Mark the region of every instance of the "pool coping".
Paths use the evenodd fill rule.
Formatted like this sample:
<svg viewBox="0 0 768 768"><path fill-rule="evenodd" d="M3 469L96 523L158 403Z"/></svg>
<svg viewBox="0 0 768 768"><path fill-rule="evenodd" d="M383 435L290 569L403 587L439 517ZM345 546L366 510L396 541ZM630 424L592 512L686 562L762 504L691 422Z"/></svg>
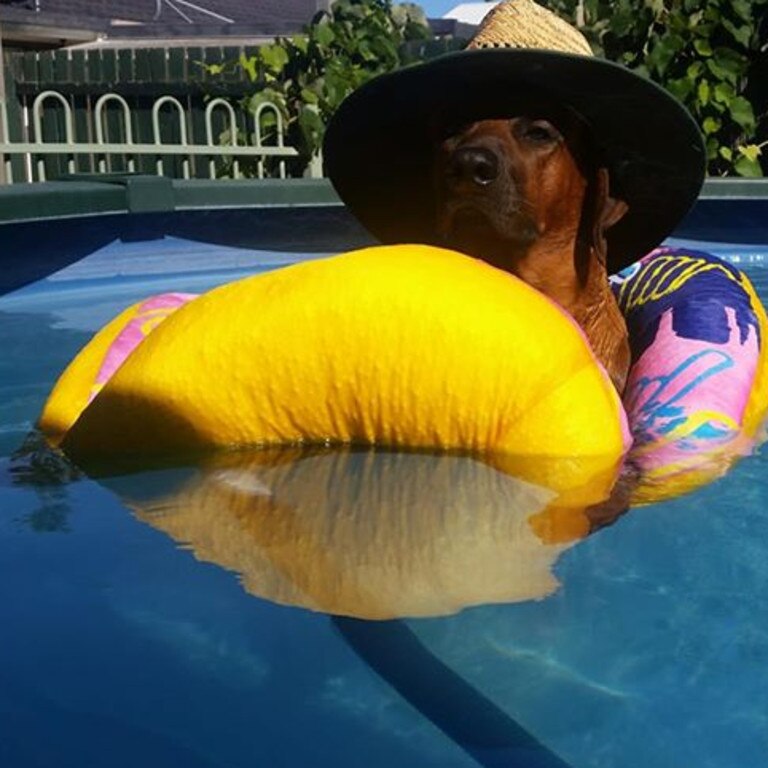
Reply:
<svg viewBox="0 0 768 768"><path fill-rule="evenodd" d="M69 177L58 181L0 186L0 223L131 213L168 212L179 210L264 208L273 207L330 206L339 207L343 204L328 179L271 179L173 180L165 177L136 174L84 174ZM745 200L768 199L768 179L713 178L705 181L700 200Z"/></svg>
<svg viewBox="0 0 768 768"><path fill-rule="evenodd" d="M342 206L328 179L203 180L173 180L165 177L134 174L76 175L59 181L0 186L0 223L133 213L168 212L190 210L314 206Z"/></svg>

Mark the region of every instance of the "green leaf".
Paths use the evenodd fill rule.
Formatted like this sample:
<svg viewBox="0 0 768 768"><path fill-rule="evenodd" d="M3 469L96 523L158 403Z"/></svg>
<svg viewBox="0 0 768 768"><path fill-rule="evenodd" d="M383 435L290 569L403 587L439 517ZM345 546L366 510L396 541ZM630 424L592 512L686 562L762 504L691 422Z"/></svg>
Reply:
<svg viewBox="0 0 768 768"><path fill-rule="evenodd" d="M681 78L673 80L667 80L666 85L667 89L680 101L685 102L693 91L695 84L693 81L687 78Z"/></svg>
<svg viewBox="0 0 768 768"><path fill-rule="evenodd" d="M736 81L731 72L720 66L714 58L708 58L706 61L706 67L710 74L720 81L725 81L735 85Z"/></svg>
<svg viewBox="0 0 768 768"><path fill-rule="evenodd" d="M298 117L299 124L307 135L313 134L317 136L322 134L324 127L323 121L315 110L308 107L303 107L300 111Z"/></svg>
<svg viewBox="0 0 768 768"><path fill-rule="evenodd" d="M702 56L708 57L713 54L713 50L709 41L705 38L701 38L694 40L694 47L697 53Z"/></svg>
<svg viewBox="0 0 768 768"><path fill-rule="evenodd" d="M723 104L713 100L710 100L708 107L711 111L712 110L719 115L722 115L729 111L727 104Z"/></svg>
<svg viewBox="0 0 768 768"><path fill-rule="evenodd" d="M730 105L730 111L732 119L741 127L747 130L752 130L755 126L755 118L752 106L746 98L739 96L731 100Z"/></svg>
<svg viewBox="0 0 768 768"><path fill-rule="evenodd" d="M383 60L390 63L390 66L396 66L399 61L399 53L397 48L389 39L382 37L373 41L377 55Z"/></svg>
<svg viewBox="0 0 768 768"><path fill-rule="evenodd" d="M730 104L732 100L736 97L735 91L730 84L721 82L716 84L713 90L714 100L722 104Z"/></svg>
<svg viewBox="0 0 768 768"><path fill-rule="evenodd" d="M655 68L660 75L664 75L669 65L681 50L684 46L684 41L679 35L669 34L657 39L656 43L649 52L648 59L649 68Z"/></svg>
<svg viewBox="0 0 768 768"><path fill-rule="evenodd" d="M320 46L327 48L335 41L336 35L330 24L321 24L313 27L313 37Z"/></svg>
<svg viewBox="0 0 768 768"><path fill-rule="evenodd" d="M308 53L309 44L309 40L307 36L301 35L297 35L293 37L292 36L291 41L292 45L300 52L304 54Z"/></svg>
<svg viewBox="0 0 768 768"><path fill-rule="evenodd" d="M705 105L709 102L710 96L710 86L708 80L703 80L698 84L697 94L700 104Z"/></svg>
<svg viewBox="0 0 768 768"><path fill-rule="evenodd" d="M748 57L743 53L731 47L717 46L714 50L714 54L721 66L732 69L740 73L745 71L749 63Z"/></svg>
<svg viewBox="0 0 768 768"><path fill-rule="evenodd" d="M260 106L265 103L275 104L285 117L285 98L283 94L272 88L266 88L250 96L247 102L247 109L251 112L255 114ZM271 111L265 111L266 115Z"/></svg>
<svg viewBox="0 0 768 768"><path fill-rule="evenodd" d="M731 161L733 156L732 148L725 146L721 146L718 151L721 157L728 161Z"/></svg>
<svg viewBox="0 0 768 768"><path fill-rule="evenodd" d="M317 104L319 100L318 94L308 88L301 88L300 95L303 101L309 104Z"/></svg>
<svg viewBox="0 0 768 768"><path fill-rule="evenodd" d="M741 156L734 162L734 169L738 175L745 177L762 177L763 175L761 166L757 160L753 160L745 156Z"/></svg>
<svg viewBox="0 0 768 768"><path fill-rule="evenodd" d="M377 60L377 55L373 50L370 43L366 40L362 40L358 46L358 50L360 55L365 61L370 62Z"/></svg>
<svg viewBox="0 0 768 768"><path fill-rule="evenodd" d="M739 146L738 149L739 155L753 161L757 161L762 153L761 146L753 144Z"/></svg>
<svg viewBox="0 0 768 768"><path fill-rule="evenodd" d="M702 124L702 128L705 134L714 134L721 129L722 122L712 117L708 117L704 119Z"/></svg>
<svg viewBox="0 0 768 768"><path fill-rule="evenodd" d="M636 17L629 8L624 11L617 11L612 16L610 22L611 31L618 36L624 36L631 30L636 22Z"/></svg>
<svg viewBox="0 0 768 768"><path fill-rule="evenodd" d="M730 0L731 7L741 20L748 23L752 22L754 12L752 7L752 3L747 0Z"/></svg>
<svg viewBox="0 0 768 768"><path fill-rule="evenodd" d="M735 40L743 46L749 48L752 33L752 29L751 25L743 25L737 26L727 19L723 19L722 22L723 27L728 31Z"/></svg>
<svg viewBox="0 0 768 768"><path fill-rule="evenodd" d="M269 132L277 126L277 116L274 110L268 109L264 109L259 116L259 121L263 131Z"/></svg>
<svg viewBox="0 0 768 768"><path fill-rule="evenodd" d="M259 74L259 67L258 69L259 60L257 56L245 56L245 54L241 54L238 61L239 65L247 74L251 82L257 81Z"/></svg>
<svg viewBox="0 0 768 768"><path fill-rule="evenodd" d="M260 50L261 59L268 68L276 75L280 74L289 60L288 54L284 48L275 44L263 46Z"/></svg>
<svg viewBox="0 0 768 768"><path fill-rule="evenodd" d="M687 32L689 25L688 16L673 5L672 6L665 15L664 20L666 23L668 32L677 32L675 33Z"/></svg>
<svg viewBox="0 0 768 768"><path fill-rule="evenodd" d="M721 14L719 8L713 5L708 5L704 11L704 18L708 21L719 23L721 19Z"/></svg>

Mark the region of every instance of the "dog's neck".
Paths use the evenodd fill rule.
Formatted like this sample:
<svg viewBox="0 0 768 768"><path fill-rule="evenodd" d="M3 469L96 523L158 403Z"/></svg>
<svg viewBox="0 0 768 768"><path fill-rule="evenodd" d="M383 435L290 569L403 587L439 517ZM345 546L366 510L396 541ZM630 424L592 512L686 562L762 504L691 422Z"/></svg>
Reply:
<svg viewBox="0 0 768 768"><path fill-rule="evenodd" d="M545 234L521 252L511 255L512 272L536 289L551 298L570 314L584 332L596 356L603 363L620 393L624 388L629 358L625 321L610 288L604 255L597 247L580 242L577 232L560 232Z"/></svg>
<svg viewBox="0 0 768 768"><path fill-rule="evenodd" d="M544 235L526 248L512 254L509 260L512 272L538 290L553 299L570 313L580 322L580 314L592 301L600 299L608 285L606 269L594 253L590 253L587 259L580 258L579 252L582 248L578 241L576 232L558 232L550 236Z"/></svg>

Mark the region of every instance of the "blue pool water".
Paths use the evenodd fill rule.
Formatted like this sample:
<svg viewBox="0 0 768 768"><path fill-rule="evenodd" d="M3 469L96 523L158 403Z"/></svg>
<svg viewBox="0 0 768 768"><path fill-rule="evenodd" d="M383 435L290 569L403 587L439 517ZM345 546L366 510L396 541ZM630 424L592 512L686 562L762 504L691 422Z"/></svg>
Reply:
<svg viewBox="0 0 768 768"><path fill-rule="evenodd" d="M128 303L164 290L198 291L302 256L285 252L247 251L168 238L150 243L114 241L59 273L0 297L0 725L0 765L7 768L88 766L345 767L572 766L576 768L751 768L767 764L768 738L768 454L763 450L739 463L727 476L686 497L629 512L614 525L562 551L525 549L526 544L477 538L483 563L446 534L469 531L477 518L493 529L504 522L497 494L525 495L480 467L442 464L429 458L311 457L288 478L276 468L234 463L95 480L77 476L56 484L13 454L24 441L57 375L93 332ZM343 580L350 553L328 545L328 530L343 527L332 511L352 499L385 499L376 520L354 519L346 532L368 558L378 545L399 558L392 569L370 567L371 585L335 604L322 601ZM312 495L329 519L294 521L318 566L303 572L287 547L294 529L257 502L266 483L287 495ZM415 507L434 497L455 501L455 517L422 524L409 518L407 542L381 543L388 510L400 500ZM310 607L374 604L384 613L418 598L428 612L465 609L447 617L378 621L335 618ZM745 265L764 301L768 301L765 247L724 245L720 251ZM527 552L526 601L503 602L507 559ZM274 527L270 541L226 504L245 495ZM466 588L485 567L498 604L486 604ZM446 535L436 551L432 531ZM424 476L434 481L424 494Z"/></svg>

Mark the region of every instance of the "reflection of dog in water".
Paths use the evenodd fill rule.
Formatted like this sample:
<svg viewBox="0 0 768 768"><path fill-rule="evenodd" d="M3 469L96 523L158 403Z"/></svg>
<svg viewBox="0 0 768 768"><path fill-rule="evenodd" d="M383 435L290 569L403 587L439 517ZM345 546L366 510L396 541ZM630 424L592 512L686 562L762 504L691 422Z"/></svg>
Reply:
<svg viewBox="0 0 768 768"><path fill-rule="evenodd" d="M451 614L471 605L538 599L554 591L558 584L551 570L560 553L591 530L584 506L602 500L610 490L611 478L599 481L588 493L583 489L554 491L496 468L478 459L464 456L374 451L327 450L309 451L253 451L218 455L198 469L153 472L151 483L144 473L104 481L145 521L191 547L199 559L213 562L240 573L245 590L276 602L301 606L330 613L377 619ZM146 487L156 489L147 497Z"/></svg>

